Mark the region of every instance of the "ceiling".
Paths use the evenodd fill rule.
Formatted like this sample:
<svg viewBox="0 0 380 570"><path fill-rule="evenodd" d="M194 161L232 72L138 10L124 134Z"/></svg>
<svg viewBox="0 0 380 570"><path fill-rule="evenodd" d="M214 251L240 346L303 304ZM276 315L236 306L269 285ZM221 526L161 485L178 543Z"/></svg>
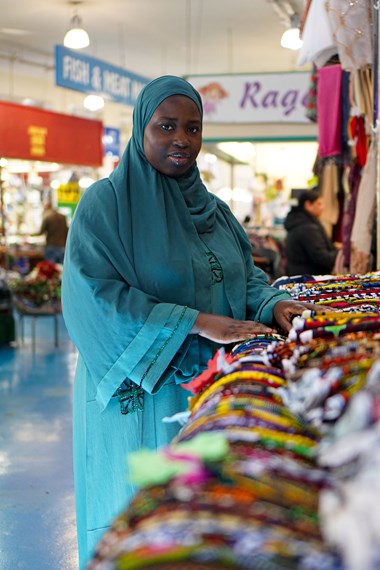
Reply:
<svg viewBox="0 0 380 570"><path fill-rule="evenodd" d="M293 11L302 12L303 0L86 0L77 4L63 0L0 0L0 69L11 74L38 75L42 70L54 71L54 45L63 43L63 38L75 9L82 19L82 23L90 35L91 45L82 52L149 78L164 74L186 75L197 74L243 73L297 70L297 53L280 47L279 41L288 21L287 14ZM3 91L0 84L0 96L4 96Z"/></svg>

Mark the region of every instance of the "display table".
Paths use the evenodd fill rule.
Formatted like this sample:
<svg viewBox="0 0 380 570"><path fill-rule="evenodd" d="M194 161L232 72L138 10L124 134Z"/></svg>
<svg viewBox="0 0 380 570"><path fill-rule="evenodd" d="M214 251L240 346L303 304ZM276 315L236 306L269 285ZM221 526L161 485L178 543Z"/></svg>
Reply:
<svg viewBox="0 0 380 570"><path fill-rule="evenodd" d="M129 457L130 479L139 489L131 503L116 518L97 546L87 570L127 570L219 568L294 570L368 570L379 568L380 552L380 344L380 273L359 276L327 277L320 281L283 279L279 288L287 289L293 297L322 305L321 310L308 310L294 319L288 335L259 334L234 346L228 355L221 349L202 373L185 386L192 393L187 411L176 418L184 426L170 445L155 451L142 450Z"/></svg>
<svg viewBox="0 0 380 570"><path fill-rule="evenodd" d="M36 341L36 320L39 318L44 318L49 317L53 318L54 334L54 343L55 347L59 347L59 338L58 315L61 314L61 304L57 302L50 302L46 303L40 307L34 307L26 305L18 296L13 296L13 305L18 316L19 327L18 327L21 337L21 343L24 344L24 321L25 317L30 317L32 321L32 349L35 353Z"/></svg>

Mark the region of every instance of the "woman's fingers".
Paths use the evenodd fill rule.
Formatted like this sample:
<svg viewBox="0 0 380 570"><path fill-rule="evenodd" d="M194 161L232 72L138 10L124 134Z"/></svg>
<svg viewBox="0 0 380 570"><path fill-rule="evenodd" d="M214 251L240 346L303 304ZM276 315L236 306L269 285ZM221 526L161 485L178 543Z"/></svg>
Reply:
<svg viewBox="0 0 380 570"><path fill-rule="evenodd" d="M192 330L201 336L218 343L223 344L244 340L258 333L272 333L273 329L263 324L253 321L242 321L223 316L211 315L202 314L197 320L196 327Z"/></svg>

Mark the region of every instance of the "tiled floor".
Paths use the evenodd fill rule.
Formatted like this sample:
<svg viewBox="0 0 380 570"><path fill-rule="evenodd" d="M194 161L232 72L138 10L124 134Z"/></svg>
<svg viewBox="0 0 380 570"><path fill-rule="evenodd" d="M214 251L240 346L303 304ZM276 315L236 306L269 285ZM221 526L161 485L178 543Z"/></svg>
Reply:
<svg viewBox="0 0 380 570"><path fill-rule="evenodd" d="M61 316L59 322L59 347L55 349L53 322L52 318L39 318L36 323L37 336L35 353L33 354L31 336L31 322L26 318L24 344L16 347L0 346L0 570L78 570L77 556L71 447L72 443L71 418L72 386L76 361L76 352L68 336Z"/></svg>

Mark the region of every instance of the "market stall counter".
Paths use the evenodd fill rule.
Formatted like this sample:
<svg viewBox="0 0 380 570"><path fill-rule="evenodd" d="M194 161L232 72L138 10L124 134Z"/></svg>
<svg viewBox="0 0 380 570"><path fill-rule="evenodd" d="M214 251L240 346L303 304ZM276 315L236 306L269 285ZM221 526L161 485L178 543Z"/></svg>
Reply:
<svg viewBox="0 0 380 570"><path fill-rule="evenodd" d="M372 273L361 276L328 277L318 280L310 276L281 279L274 285L288 290L296 299L306 299L327 308L323 312L309 310L295 319L290 334L260 334L237 345L228 354L222 349L217 352L206 371L186 385L191 394L188 410L176 418L184 425L171 445L154 452L143 449L130 458L131 479L139 488L136 496L105 533L88 565L88 570L209 569L247 569L371 570L380 567L380 527L377 514L380 510L380 313L380 274Z"/></svg>

